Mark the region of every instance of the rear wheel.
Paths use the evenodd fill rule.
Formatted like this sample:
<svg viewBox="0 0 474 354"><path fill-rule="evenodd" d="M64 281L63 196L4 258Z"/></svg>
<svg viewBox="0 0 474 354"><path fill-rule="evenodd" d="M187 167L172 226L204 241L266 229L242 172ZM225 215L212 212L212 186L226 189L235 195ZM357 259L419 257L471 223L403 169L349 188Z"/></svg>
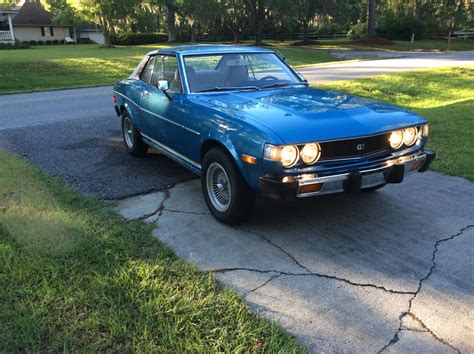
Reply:
<svg viewBox="0 0 474 354"><path fill-rule="evenodd" d="M209 209L214 216L220 221L226 224L233 225L237 224L246 219L253 210L255 203L255 194L245 181L233 160L223 148L213 148L204 156L202 169L201 182L204 198Z"/></svg>
<svg viewBox="0 0 474 354"><path fill-rule="evenodd" d="M145 156L148 150L148 145L142 141L142 137L140 133L136 128L133 123L127 111L122 112L122 130L123 140L126 148L129 154L133 156Z"/></svg>

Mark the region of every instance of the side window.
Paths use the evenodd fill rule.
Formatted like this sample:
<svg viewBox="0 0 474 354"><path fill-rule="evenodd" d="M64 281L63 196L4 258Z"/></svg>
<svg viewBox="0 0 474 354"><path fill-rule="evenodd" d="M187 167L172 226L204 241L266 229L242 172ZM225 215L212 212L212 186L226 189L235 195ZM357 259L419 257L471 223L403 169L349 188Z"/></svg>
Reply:
<svg viewBox="0 0 474 354"><path fill-rule="evenodd" d="M157 56L154 64L154 68L151 80L151 85L156 86L159 80L167 80L169 83L169 92L174 93L181 93L182 89L181 78L178 66L177 58L173 56Z"/></svg>
<svg viewBox="0 0 474 354"><path fill-rule="evenodd" d="M148 84L150 84L151 79L153 74L154 65L156 60L156 57L152 57L148 62L145 68L142 72L140 76L140 79Z"/></svg>

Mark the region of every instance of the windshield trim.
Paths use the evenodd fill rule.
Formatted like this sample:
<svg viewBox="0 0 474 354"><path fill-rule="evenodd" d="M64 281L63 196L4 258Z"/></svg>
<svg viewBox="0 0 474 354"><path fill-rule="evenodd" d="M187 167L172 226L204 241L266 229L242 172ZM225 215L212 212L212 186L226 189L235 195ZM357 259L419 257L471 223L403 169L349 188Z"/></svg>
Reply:
<svg viewBox="0 0 474 354"><path fill-rule="evenodd" d="M295 82L294 85L303 85L308 86L307 80L304 80L295 70L284 58L280 53L274 51L262 49L261 51L243 51L234 53L220 52L216 51L216 52L203 53L195 54L179 54L182 62L182 81L184 77L185 82L186 80L187 94L191 95L200 94L214 94L217 92L221 93L228 92L233 92L241 90L234 87L228 89L230 90L225 90L206 92L199 92L191 91L188 80L188 75L186 71L185 63L185 59L189 57L198 57L218 55L237 54L271 54L276 56L281 63L283 65L289 70L298 82Z"/></svg>

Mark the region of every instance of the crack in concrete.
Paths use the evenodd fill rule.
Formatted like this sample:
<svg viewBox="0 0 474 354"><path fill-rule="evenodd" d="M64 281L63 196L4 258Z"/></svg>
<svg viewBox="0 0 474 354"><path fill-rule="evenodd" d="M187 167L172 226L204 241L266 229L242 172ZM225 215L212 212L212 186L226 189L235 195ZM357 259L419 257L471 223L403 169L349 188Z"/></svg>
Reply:
<svg viewBox="0 0 474 354"><path fill-rule="evenodd" d="M414 295L414 292L410 292L397 290L389 289L383 286L376 285L368 283L358 283L342 278L330 275L316 273L312 272L308 273L300 273L284 272L284 271L269 269L271 270L264 270L252 268L238 267L232 268L226 268L209 270L214 273L218 273L236 271L242 270L246 271L262 273L276 273L281 275L294 276L305 276L322 278L327 279L334 280L342 282L349 284L353 286L374 288L380 290L390 293L394 294L409 295Z"/></svg>
<svg viewBox="0 0 474 354"><path fill-rule="evenodd" d="M169 190L163 190L160 192L164 193L164 197L163 201L160 204L153 212L145 214L139 217L140 218L133 219L134 221L138 220L142 220L142 221L154 215L157 215L157 218L152 222L156 222L161 215L162 215L164 208L164 203L169 199L171 195Z"/></svg>
<svg viewBox="0 0 474 354"><path fill-rule="evenodd" d="M165 211L169 212L178 213L188 214L199 215L212 215L209 213L203 212L185 211L173 209L163 208L163 212Z"/></svg>
<svg viewBox="0 0 474 354"><path fill-rule="evenodd" d="M400 323L399 327L397 331L390 341L378 352L381 353L389 347L399 341L399 333L403 330L407 330L407 328L403 328L403 318L409 316L420 324L427 332L431 334L434 339L443 344L449 347L459 354L461 351L450 343L438 335L432 330L419 318L412 312L412 306L414 301L421 290L423 282L427 280L432 274L436 266L435 258L438 251L438 246L442 243L449 241L462 235L468 230L474 226L472 224L464 227L460 229L457 233L450 236L446 238L436 241L432 255L431 260L432 264L428 272L419 282L418 287L412 298L409 300L408 309L407 311L402 313L399 318Z"/></svg>
<svg viewBox="0 0 474 354"><path fill-rule="evenodd" d="M259 237L288 256L296 264L301 268L305 270L309 274L303 273L287 273L279 272L287 275L299 275L297 276L306 275L310 275L323 278L344 282L353 286L365 287L369 287L378 289L383 290L390 293L399 294L406 294L413 295L416 293L407 291L397 290L386 288L385 286L368 283L360 283L354 282L348 279L326 274L312 272L312 271L302 264L289 252L282 247L276 244L269 239L263 235L256 232L244 229L241 226L240 230L254 235Z"/></svg>
<svg viewBox="0 0 474 354"><path fill-rule="evenodd" d="M244 294L244 299L252 293L264 287L270 283L271 282L277 279L283 275L284 274L278 274L271 276L269 279L262 284L255 288L251 290Z"/></svg>

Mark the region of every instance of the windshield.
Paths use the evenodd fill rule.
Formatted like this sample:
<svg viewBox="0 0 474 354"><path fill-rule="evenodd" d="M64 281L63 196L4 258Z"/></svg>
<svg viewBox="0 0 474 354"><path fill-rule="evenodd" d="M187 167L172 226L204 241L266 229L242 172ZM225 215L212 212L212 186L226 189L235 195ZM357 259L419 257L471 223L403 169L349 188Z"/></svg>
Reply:
<svg viewBox="0 0 474 354"><path fill-rule="evenodd" d="M300 85L305 84L301 79L297 77L287 65L274 53L260 53L238 54L220 54L189 56L184 57L187 80L191 92L206 92L245 89L261 89L269 87Z"/></svg>

